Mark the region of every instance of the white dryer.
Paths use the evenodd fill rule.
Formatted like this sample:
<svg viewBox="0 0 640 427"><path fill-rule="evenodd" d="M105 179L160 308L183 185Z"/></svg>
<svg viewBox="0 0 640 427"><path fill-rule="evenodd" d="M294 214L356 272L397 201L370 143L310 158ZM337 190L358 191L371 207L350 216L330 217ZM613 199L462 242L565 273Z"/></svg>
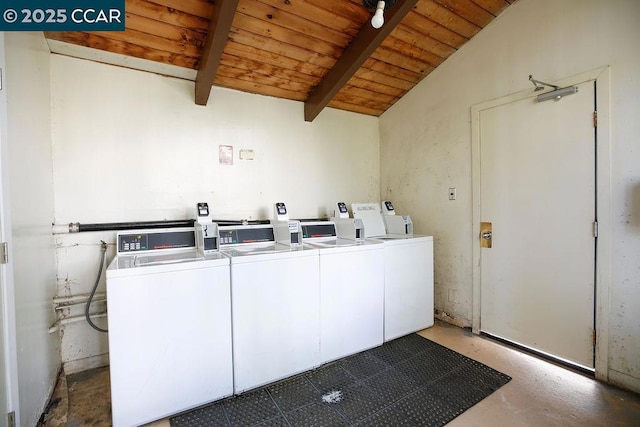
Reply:
<svg viewBox="0 0 640 427"><path fill-rule="evenodd" d="M332 221L309 221L301 223L303 243L319 249L320 271L320 362L325 363L383 344L384 290L384 246L382 242L362 239L354 240L341 239L336 236L336 224Z"/></svg>
<svg viewBox="0 0 640 427"><path fill-rule="evenodd" d="M433 326L434 320L433 255L433 237L414 235L409 216L396 217L386 223L393 224L401 232L388 234L380 203L353 203L352 210L354 217L362 220L366 238L384 242L385 283L384 288L384 342ZM385 207L394 209L389 202Z"/></svg>
<svg viewBox="0 0 640 427"><path fill-rule="evenodd" d="M244 226L220 226L220 238L221 252L230 257L232 297L234 391L238 393L314 368L320 364L319 323L320 310L319 295L319 273L318 250L309 247L291 246L275 243L273 225L248 225Z"/></svg>
<svg viewBox="0 0 640 427"><path fill-rule="evenodd" d="M233 394L229 259L216 252L204 256L195 249L194 228L126 231L117 233L118 254L107 270L107 292L111 393L113 426L141 425Z"/></svg>

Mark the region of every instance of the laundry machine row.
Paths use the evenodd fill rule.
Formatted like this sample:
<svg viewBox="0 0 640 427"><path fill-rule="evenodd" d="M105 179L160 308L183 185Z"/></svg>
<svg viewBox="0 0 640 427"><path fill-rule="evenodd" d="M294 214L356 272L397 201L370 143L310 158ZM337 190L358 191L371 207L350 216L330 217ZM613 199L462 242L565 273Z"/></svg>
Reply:
<svg viewBox="0 0 640 427"><path fill-rule="evenodd" d="M384 239L367 239L361 218L336 217L331 221L290 221L283 203L284 214L276 212L273 224L221 226L209 222L208 208L205 218L192 229L142 230L118 233L118 254L107 270L107 291L113 422L114 426L142 424L269 383L381 344L386 340L433 325L433 308L432 270L429 296L415 293L416 283L392 293L386 288L406 279L392 272L395 268L415 270L413 248L406 255L408 261ZM420 315L418 320L398 311L409 309L419 312L431 311L431 324ZM419 296L423 301L397 301L405 290L413 291L411 298Z"/></svg>
<svg viewBox="0 0 640 427"><path fill-rule="evenodd" d="M356 241L338 238L335 223L331 221L304 221L290 220L284 202L275 205L274 220L269 226L220 226L220 252L230 257L231 271L234 365L234 391L239 393L315 367L327 362L380 345L383 341L383 299L384 273L382 243L365 241L364 235Z"/></svg>

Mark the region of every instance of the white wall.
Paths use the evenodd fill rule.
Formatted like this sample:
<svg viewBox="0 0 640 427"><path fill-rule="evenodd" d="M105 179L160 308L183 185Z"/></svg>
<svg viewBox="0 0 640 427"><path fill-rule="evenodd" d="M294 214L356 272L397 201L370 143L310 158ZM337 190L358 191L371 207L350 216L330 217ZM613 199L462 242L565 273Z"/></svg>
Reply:
<svg viewBox="0 0 640 427"><path fill-rule="evenodd" d="M6 77L5 84L7 92L9 157L13 246L10 250L14 271L18 374L20 407L19 425L35 425L55 384L56 375L60 366L59 340L56 334L49 334L49 327L55 320L52 308L52 298L56 291L54 242L51 233L51 223L53 219L53 185L51 135L50 89L50 55L42 33L5 33Z"/></svg>
<svg viewBox="0 0 640 427"><path fill-rule="evenodd" d="M379 193L379 131L377 118L326 108L313 123L304 122L302 103L214 88L207 107L195 106L192 82L52 54L51 62L54 174L56 202L55 219L58 224L157 220L194 218L195 203L207 200L216 219L270 219L275 201L286 201L292 218L308 218L331 215L333 203L340 200L347 202L377 200ZM82 233L57 236L58 294L67 296L89 293L98 269L100 240L115 242L115 233ZM82 321L65 327L62 350L65 367L75 370L91 366L106 349L106 341ZM232 145L234 150L233 166L220 165L218 159L219 145ZM254 149L255 160L239 160L239 149Z"/></svg>
<svg viewBox="0 0 640 427"><path fill-rule="evenodd" d="M381 195L394 201L398 211L411 213L417 233L434 234L436 308L470 325L472 314L472 219L470 106L531 88L529 73L544 81L555 81L608 65L612 71L611 97L612 101L612 191L611 195L613 224L612 283L610 291L609 379L640 391L640 281L638 258L640 251L640 149L638 142L640 128L640 51L634 41L640 40L640 2L633 0L520 0L449 59L381 117ZM457 187L457 201L448 201L448 187Z"/></svg>

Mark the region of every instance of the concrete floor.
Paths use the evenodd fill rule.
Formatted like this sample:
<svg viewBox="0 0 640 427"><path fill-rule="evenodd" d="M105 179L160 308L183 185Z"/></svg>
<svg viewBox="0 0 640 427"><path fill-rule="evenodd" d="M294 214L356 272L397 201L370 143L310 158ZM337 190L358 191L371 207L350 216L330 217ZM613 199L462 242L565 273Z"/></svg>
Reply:
<svg viewBox="0 0 640 427"><path fill-rule="evenodd" d="M423 336L513 377L512 381L449 423L451 427L462 426L640 426L640 396L598 382L590 378L534 357L485 338L474 335L468 331L437 321L434 327L419 332ZM52 399L59 399L57 405L49 405L53 408L47 415L47 426L111 426L110 409L109 378L108 368L101 368L61 378ZM170 426L167 419L150 424L155 427Z"/></svg>
<svg viewBox="0 0 640 427"><path fill-rule="evenodd" d="M448 426L640 426L640 395L623 391L496 342L440 321L432 328L419 332L423 336L512 377L509 383L452 421Z"/></svg>

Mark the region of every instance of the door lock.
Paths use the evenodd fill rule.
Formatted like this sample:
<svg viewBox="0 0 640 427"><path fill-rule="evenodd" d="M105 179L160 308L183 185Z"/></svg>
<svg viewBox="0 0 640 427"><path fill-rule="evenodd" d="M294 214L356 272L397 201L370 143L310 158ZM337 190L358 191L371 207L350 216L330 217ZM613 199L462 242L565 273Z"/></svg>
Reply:
<svg viewBox="0 0 640 427"><path fill-rule="evenodd" d="M480 243L482 248L492 248L492 222L481 222L480 231L480 238L481 236Z"/></svg>

